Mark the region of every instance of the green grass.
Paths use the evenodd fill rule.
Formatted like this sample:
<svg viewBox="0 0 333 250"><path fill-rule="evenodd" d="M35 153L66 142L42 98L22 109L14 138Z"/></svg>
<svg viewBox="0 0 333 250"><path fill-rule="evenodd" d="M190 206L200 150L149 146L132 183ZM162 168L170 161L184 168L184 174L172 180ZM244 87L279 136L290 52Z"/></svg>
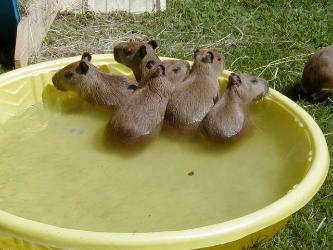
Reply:
<svg viewBox="0 0 333 250"><path fill-rule="evenodd" d="M40 60L77 54L87 50L96 53L104 53L112 51L112 41L126 39L131 36L147 39L156 39L159 43L159 55L188 59L192 59L193 49L200 47L212 47L216 48L225 54L227 68L234 71L258 74L270 81L270 86L282 92L286 93L299 82L304 64L309 55L321 47L333 44L333 4L331 0L313 1L260 1L256 0L240 1L224 1L174 0L168 2L168 9L164 12L150 14L134 15L122 12L105 15L88 13L80 15L69 14L59 16L52 26L41 51ZM269 242L256 247L255 249L316 249L320 250L333 249L333 173L331 159L330 170L327 179L320 191L309 204L294 215L288 225ZM333 159L333 102L331 98L322 104L314 105L302 100L295 101L311 114L320 126L327 139L331 157ZM326 218L321 228L317 231L318 225Z"/></svg>

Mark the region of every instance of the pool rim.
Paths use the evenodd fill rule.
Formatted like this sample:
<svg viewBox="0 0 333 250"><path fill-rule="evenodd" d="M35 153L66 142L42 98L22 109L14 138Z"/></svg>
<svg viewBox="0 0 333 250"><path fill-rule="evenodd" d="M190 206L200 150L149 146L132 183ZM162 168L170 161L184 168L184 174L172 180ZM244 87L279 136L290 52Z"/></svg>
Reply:
<svg viewBox="0 0 333 250"><path fill-rule="evenodd" d="M281 198L267 206L249 214L228 221L207 226L184 230L157 232L134 233L98 232L62 228L26 219L0 210L0 232L16 237L56 247L66 247L70 248L94 246L98 249L109 246L118 247L122 249L131 249L135 248L144 249L183 249L208 247L238 240L246 236L276 223L290 216L310 201L320 188L326 177L329 166L329 152L325 138L321 130L315 121L306 111L291 100L277 91L270 89L271 98L288 111L297 117L308 131L312 152L312 163L301 182ZM81 57L70 57L41 63L14 70L0 75L0 87L7 83L23 78L60 68L69 63L77 60ZM112 54L102 54L93 56L93 63L100 64L113 62ZM224 71L222 77L226 78L231 71Z"/></svg>

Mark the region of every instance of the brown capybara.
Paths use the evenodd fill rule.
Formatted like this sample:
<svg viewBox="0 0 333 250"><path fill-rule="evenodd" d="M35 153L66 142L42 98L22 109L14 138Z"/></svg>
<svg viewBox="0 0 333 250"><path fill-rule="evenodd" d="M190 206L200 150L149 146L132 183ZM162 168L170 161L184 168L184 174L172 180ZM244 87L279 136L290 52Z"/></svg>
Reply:
<svg viewBox="0 0 333 250"><path fill-rule="evenodd" d="M148 75L150 70L160 64L164 65L166 70L166 75L170 82L176 84L182 82L188 75L190 66L188 62L184 60L167 60L161 61L156 54L155 50L158 46L156 41L152 40L146 43L139 41L131 40L128 42L121 42L115 46L113 51L115 60L120 63L123 64L132 69L136 79L139 83L146 75Z"/></svg>
<svg viewBox="0 0 333 250"><path fill-rule="evenodd" d="M85 51L80 61L72 63L60 70L53 76L52 81L55 87L62 91L72 91L77 92L80 97L91 104L101 106L110 109L118 108L135 90L138 84L136 81L126 76L111 74L100 70L91 63L91 55Z"/></svg>
<svg viewBox="0 0 333 250"><path fill-rule="evenodd" d="M159 65L142 81L146 82L141 86L145 86L138 89L118 110L106 126L106 133L108 141L119 142L126 145L132 145L144 143L156 137L160 132L162 125L167 104L174 87L166 77L165 74L165 68L163 65Z"/></svg>
<svg viewBox="0 0 333 250"><path fill-rule="evenodd" d="M245 74L232 73L229 77L228 85L222 97L208 113L201 124L201 131L203 135L214 141L223 141L231 139L241 134L245 131L249 124L249 115L250 105L253 101L258 100L267 94L269 89L268 86L268 82L258 77Z"/></svg>
<svg viewBox="0 0 333 250"><path fill-rule="evenodd" d="M219 85L218 78L224 68L224 56L216 51L209 49L197 49L194 54L194 62L189 75L184 82L176 86L175 90L170 99L167 108L165 118L169 126L185 131L186 130L191 130L197 128L202 120L213 106L218 99L219 95Z"/></svg>
<svg viewBox="0 0 333 250"><path fill-rule="evenodd" d="M333 45L326 47L321 49L311 56L309 60L306 62L302 77L302 89L305 95L313 102L318 102L323 100L331 93L333 93Z"/></svg>

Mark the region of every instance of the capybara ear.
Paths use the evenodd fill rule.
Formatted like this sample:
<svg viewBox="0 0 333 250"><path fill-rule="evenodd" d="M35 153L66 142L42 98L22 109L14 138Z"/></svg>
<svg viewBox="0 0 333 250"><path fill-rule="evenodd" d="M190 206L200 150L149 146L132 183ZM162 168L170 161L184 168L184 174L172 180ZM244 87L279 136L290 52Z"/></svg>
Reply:
<svg viewBox="0 0 333 250"><path fill-rule="evenodd" d="M151 60L147 62L146 67L149 69L153 68L153 66L157 63L153 60Z"/></svg>
<svg viewBox="0 0 333 250"><path fill-rule="evenodd" d="M142 45L139 50L139 55L142 60L147 54L146 46L144 45Z"/></svg>
<svg viewBox="0 0 333 250"><path fill-rule="evenodd" d="M229 77L229 82L230 80L231 84L238 86L240 86L242 83L240 75L236 73L231 73Z"/></svg>
<svg viewBox="0 0 333 250"><path fill-rule="evenodd" d="M89 61L89 63L92 59L92 57L89 52L84 52L82 55L81 60Z"/></svg>
<svg viewBox="0 0 333 250"><path fill-rule="evenodd" d="M155 40L151 40L147 42L149 43L148 44L155 50L158 46L157 42Z"/></svg>
<svg viewBox="0 0 333 250"><path fill-rule="evenodd" d="M194 50L194 59L195 59L200 50L199 49L195 49L197 50Z"/></svg>
<svg viewBox="0 0 333 250"><path fill-rule="evenodd" d="M137 90L139 87L136 85L132 85L134 84L130 85L129 84L128 89L133 90Z"/></svg>
<svg viewBox="0 0 333 250"><path fill-rule="evenodd" d="M165 66L163 65L158 65L158 69L160 73L160 75L165 76Z"/></svg>
<svg viewBox="0 0 333 250"><path fill-rule="evenodd" d="M81 60L79 66L80 69L80 73L85 74L86 74L89 69L89 65L85 62L87 61Z"/></svg>
<svg viewBox="0 0 333 250"><path fill-rule="evenodd" d="M212 52L210 51L208 51L205 57L202 58L202 62L207 63L212 63L214 59L214 56Z"/></svg>

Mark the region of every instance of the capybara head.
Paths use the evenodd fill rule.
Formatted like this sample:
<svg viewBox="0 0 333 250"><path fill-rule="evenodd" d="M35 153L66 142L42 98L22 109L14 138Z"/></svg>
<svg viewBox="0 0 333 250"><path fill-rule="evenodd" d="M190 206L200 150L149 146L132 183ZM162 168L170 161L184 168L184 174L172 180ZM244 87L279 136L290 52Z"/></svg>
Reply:
<svg viewBox="0 0 333 250"><path fill-rule="evenodd" d="M157 65L149 71L149 72L145 77L140 84L142 85L140 86L145 86L149 85L157 80L164 80L162 79L166 77L166 69L163 64L158 64L160 65Z"/></svg>
<svg viewBox="0 0 333 250"><path fill-rule="evenodd" d="M160 78L166 77L166 71L165 66L160 64L161 65L157 65L156 70L153 70L149 76L149 80L150 79L158 77L162 77Z"/></svg>
<svg viewBox="0 0 333 250"><path fill-rule="evenodd" d="M166 74L166 68L163 64L159 64L151 70L144 80L144 86L147 86L150 90L151 91L158 94L160 98L169 98L174 90L175 86L170 81L167 75Z"/></svg>
<svg viewBox="0 0 333 250"><path fill-rule="evenodd" d="M133 70L135 76L137 81L141 81L143 77L149 74L149 70L153 67L157 65L160 60L158 58L155 51L157 47L156 41L152 40L146 43L138 41L131 40L128 42L122 42L118 44L114 48L114 57L116 61L127 66Z"/></svg>
<svg viewBox="0 0 333 250"><path fill-rule="evenodd" d="M171 83L178 83L183 82L188 75L190 70L190 63L184 60L163 60L162 63L165 67L166 74Z"/></svg>
<svg viewBox="0 0 333 250"><path fill-rule="evenodd" d="M130 67L136 59L137 58L141 59L146 56L147 53L155 53L155 49L157 48L157 42L153 40L150 41L146 43L139 41L131 40L127 42L121 42L116 45L113 50L115 59L118 62L126 65ZM142 46L146 47L146 51L144 52L140 51L141 48L142 50Z"/></svg>
<svg viewBox="0 0 333 250"><path fill-rule="evenodd" d="M236 92L237 94L243 101L250 102L258 100L263 97L267 94L269 90L269 86L267 81L259 77L246 74L231 73L229 77L228 86L227 88L233 88Z"/></svg>
<svg viewBox="0 0 333 250"><path fill-rule="evenodd" d="M194 63L194 67L195 69L196 65L207 66L212 69L214 74L220 74L221 72L224 68L224 58L223 54L220 53L213 49L196 49L194 52L194 59L195 59Z"/></svg>
<svg viewBox="0 0 333 250"><path fill-rule="evenodd" d="M86 76L91 66L90 62L91 60L91 56L88 52L84 52L82 56L80 61L72 63L60 70L53 76L52 81L55 87L60 90L63 91L67 91L71 90L73 91L77 91L79 87L78 85L82 83L82 77Z"/></svg>

